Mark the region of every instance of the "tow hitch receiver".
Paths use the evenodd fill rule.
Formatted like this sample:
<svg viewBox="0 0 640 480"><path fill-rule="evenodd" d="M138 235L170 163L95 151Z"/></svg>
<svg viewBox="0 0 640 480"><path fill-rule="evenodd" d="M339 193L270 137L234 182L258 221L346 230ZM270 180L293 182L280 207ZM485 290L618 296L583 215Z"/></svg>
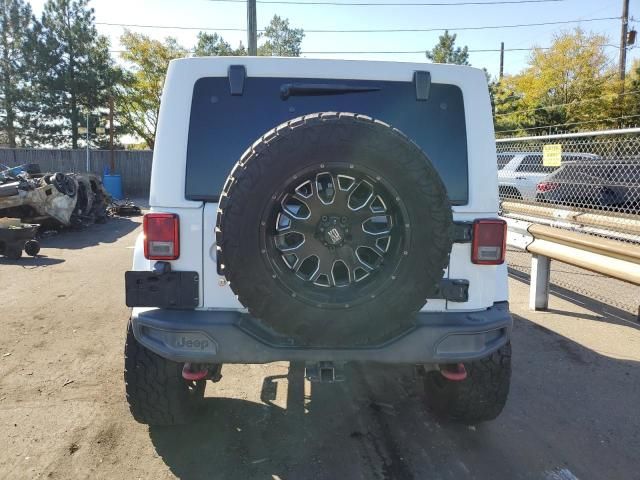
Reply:
<svg viewBox="0 0 640 480"><path fill-rule="evenodd" d="M305 377L312 382L333 383L335 382L344 381L344 363L335 364L329 361L323 361L319 362L305 362Z"/></svg>

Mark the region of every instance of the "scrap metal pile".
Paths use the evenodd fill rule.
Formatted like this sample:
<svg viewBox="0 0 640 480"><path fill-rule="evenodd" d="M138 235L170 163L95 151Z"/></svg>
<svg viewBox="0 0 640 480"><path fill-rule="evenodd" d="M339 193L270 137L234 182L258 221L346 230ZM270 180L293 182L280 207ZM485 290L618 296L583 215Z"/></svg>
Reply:
<svg viewBox="0 0 640 480"><path fill-rule="evenodd" d="M10 168L0 164L0 217L20 218L23 222L54 226L80 226L94 222L101 223L107 218L107 208L112 199L102 184L100 177L87 173L41 173L37 163Z"/></svg>

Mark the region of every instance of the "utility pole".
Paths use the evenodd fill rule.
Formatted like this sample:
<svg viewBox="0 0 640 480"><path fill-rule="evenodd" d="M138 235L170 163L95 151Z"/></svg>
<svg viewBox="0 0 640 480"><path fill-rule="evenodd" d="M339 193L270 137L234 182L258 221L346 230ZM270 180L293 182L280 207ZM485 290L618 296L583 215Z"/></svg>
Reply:
<svg viewBox="0 0 640 480"><path fill-rule="evenodd" d="M622 93L624 93L624 84L626 68L626 54L627 44L628 22L628 18L629 0L623 0L623 5L621 21L621 32L619 58L619 74L622 85Z"/></svg>
<svg viewBox="0 0 640 480"><path fill-rule="evenodd" d="M112 95L109 98L109 132L110 154L110 173L114 174L115 169L114 154L114 124L113 120L114 116L114 101Z"/></svg>
<svg viewBox="0 0 640 480"><path fill-rule="evenodd" d="M256 0L247 0L247 24L248 46L248 56L257 56L257 19L256 4Z"/></svg>
<svg viewBox="0 0 640 480"><path fill-rule="evenodd" d="M500 63L499 74L499 78L501 81L503 77L504 63L504 42L501 42L500 53Z"/></svg>
<svg viewBox="0 0 640 480"><path fill-rule="evenodd" d="M620 117L623 117L625 113L625 96L624 98L625 88L626 62L626 58L628 27L628 18L629 0L622 0L621 35L620 41L619 62L619 74L621 86L619 99ZM618 125L622 128L625 120L621 118Z"/></svg>

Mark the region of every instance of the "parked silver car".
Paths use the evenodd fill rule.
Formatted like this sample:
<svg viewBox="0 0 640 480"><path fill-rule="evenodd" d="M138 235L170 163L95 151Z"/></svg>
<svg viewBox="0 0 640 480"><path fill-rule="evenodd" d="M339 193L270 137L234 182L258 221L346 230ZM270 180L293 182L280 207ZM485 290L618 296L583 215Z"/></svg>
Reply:
<svg viewBox="0 0 640 480"><path fill-rule="evenodd" d="M538 191L537 186L543 182L560 167L548 166L543 165L543 154L539 152L505 152L497 154L499 192L502 200L515 200L536 201ZM563 153L561 159L562 163L575 161L588 162L601 159L597 155L586 153Z"/></svg>

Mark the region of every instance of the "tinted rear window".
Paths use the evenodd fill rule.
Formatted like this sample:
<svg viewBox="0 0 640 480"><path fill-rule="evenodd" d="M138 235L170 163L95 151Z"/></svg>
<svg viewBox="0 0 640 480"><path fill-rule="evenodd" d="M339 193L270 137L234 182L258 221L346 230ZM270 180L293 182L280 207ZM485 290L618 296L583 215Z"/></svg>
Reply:
<svg viewBox="0 0 640 480"><path fill-rule="evenodd" d="M227 77L211 77L198 80L194 87L189 130L187 157L186 198L194 200L217 201L221 190L232 167L246 149L259 137L269 130L286 121L305 114L325 111L352 112L366 115L384 121L404 132L426 152L443 179L452 203L457 205L466 204L468 197L467 143L462 92L457 86L432 83L429 100L417 101L413 82L401 82L346 80L267 78L246 77L243 96L231 96ZM280 99L280 88L284 83L315 83L379 87L380 91L324 96L295 96L285 100Z"/></svg>

